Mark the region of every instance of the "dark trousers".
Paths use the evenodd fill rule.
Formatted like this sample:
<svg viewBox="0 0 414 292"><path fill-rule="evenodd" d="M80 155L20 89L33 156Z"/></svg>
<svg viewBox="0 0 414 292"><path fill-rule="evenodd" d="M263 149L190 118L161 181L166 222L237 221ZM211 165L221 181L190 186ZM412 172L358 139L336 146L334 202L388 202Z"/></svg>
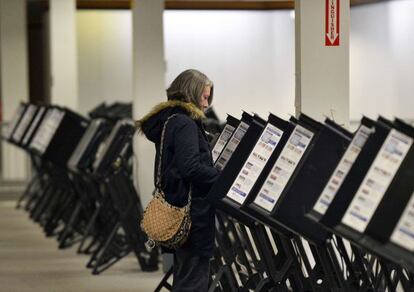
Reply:
<svg viewBox="0 0 414 292"><path fill-rule="evenodd" d="M178 248L175 252L174 256L173 277L173 292L191 292L195 291L200 292L204 292L208 291L209 277L209 258L205 257L201 257L192 253L186 248Z"/></svg>

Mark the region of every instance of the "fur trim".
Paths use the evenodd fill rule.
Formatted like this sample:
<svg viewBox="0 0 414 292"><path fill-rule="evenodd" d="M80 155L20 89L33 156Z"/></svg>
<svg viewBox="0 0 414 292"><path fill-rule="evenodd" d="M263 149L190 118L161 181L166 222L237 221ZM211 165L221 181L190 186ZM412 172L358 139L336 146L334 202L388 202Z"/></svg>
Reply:
<svg viewBox="0 0 414 292"><path fill-rule="evenodd" d="M141 133L142 127L141 129L142 124L158 113L167 108L174 107L179 107L187 111L191 119L198 120L205 118L205 116L202 110L195 106L194 104L177 100L170 100L165 102L160 103L154 107L151 111L142 118L139 120L135 121L135 125L139 132Z"/></svg>

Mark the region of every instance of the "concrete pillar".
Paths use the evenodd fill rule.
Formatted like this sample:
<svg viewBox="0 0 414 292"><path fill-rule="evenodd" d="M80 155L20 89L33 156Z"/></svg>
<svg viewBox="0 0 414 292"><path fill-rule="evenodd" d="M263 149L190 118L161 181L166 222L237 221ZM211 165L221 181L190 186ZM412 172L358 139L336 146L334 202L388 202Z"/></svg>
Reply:
<svg viewBox="0 0 414 292"><path fill-rule="evenodd" d="M133 99L134 118L137 119L142 117L147 113L158 103L166 100L165 87L165 70L163 32L163 18L164 0L132 0L133 10ZM137 136L134 142L134 147L137 164L134 177L137 179L137 183L143 205L146 206L150 199L154 188L153 179L155 148L153 144L147 141L145 137L141 136Z"/></svg>
<svg viewBox="0 0 414 292"><path fill-rule="evenodd" d="M26 0L0 0L0 94L2 105L2 115L3 121L10 121L21 101L28 101L28 68L26 14ZM2 164L1 167L2 178L8 181L21 180L26 178L27 162L24 153L14 146L9 145L2 140L1 159Z"/></svg>
<svg viewBox="0 0 414 292"><path fill-rule="evenodd" d="M54 104L68 107L76 111L78 110L78 59L76 29L76 0L50 0L49 25L50 51L50 66L51 74L50 85L51 103Z"/></svg>
<svg viewBox="0 0 414 292"><path fill-rule="evenodd" d="M326 116L332 118L338 123L348 127L349 123L349 44L350 0L295 0L296 70L296 87L295 100L296 114L303 112L320 121Z"/></svg>

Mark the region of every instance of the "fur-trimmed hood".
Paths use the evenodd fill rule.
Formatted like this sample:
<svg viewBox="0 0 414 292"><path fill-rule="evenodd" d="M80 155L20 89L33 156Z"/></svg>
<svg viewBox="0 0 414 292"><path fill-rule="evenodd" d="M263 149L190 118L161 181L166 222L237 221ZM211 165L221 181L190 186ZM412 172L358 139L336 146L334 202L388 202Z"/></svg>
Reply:
<svg viewBox="0 0 414 292"><path fill-rule="evenodd" d="M194 104L177 100L171 100L164 102L160 103L154 107L151 111L142 118L136 121L135 124L139 134L143 134L150 140L155 143L160 139L163 124L167 120L169 116L175 113L180 113L184 114L188 116L194 120L200 120L205 118L203 111L194 105Z"/></svg>

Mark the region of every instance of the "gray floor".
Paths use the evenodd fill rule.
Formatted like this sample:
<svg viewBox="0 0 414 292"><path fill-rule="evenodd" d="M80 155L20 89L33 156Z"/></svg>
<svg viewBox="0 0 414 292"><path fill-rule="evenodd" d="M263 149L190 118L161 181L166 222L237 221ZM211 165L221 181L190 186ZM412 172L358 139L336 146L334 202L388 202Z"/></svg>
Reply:
<svg viewBox="0 0 414 292"><path fill-rule="evenodd" d="M162 272L145 273L140 271L136 259L132 255L125 258L99 276L93 276L85 266L89 257L77 254L75 247L63 250L59 250L55 239L45 237L40 227L28 219L27 213L22 210L15 210L15 201L0 201L0 291L101 291L153 291L162 277Z"/></svg>

